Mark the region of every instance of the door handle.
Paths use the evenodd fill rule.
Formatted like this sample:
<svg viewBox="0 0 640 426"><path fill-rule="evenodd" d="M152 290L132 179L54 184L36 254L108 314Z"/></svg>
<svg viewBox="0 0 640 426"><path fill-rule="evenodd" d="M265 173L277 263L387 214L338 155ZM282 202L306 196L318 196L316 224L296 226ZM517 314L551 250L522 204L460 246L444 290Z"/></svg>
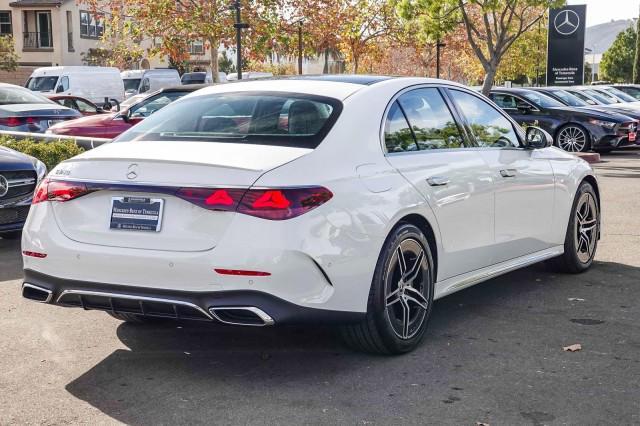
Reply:
<svg viewBox="0 0 640 426"><path fill-rule="evenodd" d="M450 182L449 178L442 176L433 176L428 178L427 179L427 183L431 186L444 186L448 184Z"/></svg>
<svg viewBox="0 0 640 426"><path fill-rule="evenodd" d="M505 178L514 177L516 176L517 172L517 170L515 169L503 169L505 170L500 170L500 175Z"/></svg>

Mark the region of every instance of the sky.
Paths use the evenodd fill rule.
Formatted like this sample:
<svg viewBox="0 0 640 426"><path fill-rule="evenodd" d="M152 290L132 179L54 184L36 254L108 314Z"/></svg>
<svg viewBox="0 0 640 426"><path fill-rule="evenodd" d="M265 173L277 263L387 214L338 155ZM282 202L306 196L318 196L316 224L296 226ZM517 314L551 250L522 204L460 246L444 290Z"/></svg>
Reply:
<svg viewBox="0 0 640 426"><path fill-rule="evenodd" d="M587 4L587 27L619 19L629 19L639 16L640 0L568 0L567 4L573 5L580 4Z"/></svg>

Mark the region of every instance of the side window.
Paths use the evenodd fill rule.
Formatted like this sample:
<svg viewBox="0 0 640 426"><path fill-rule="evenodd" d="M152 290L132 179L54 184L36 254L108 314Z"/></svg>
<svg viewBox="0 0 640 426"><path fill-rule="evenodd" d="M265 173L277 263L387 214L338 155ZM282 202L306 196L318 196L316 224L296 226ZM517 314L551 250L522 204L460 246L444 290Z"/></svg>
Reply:
<svg viewBox="0 0 640 426"><path fill-rule="evenodd" d="M76 101L78 108L79 111L85 113L95 113L97 112L95 107L79 99L76 100Z"/></svg>
<svg viewBox="0 0 640 426"><path fill-rule="evenodd" d="M506 118L490 104L476 96L468 93L457 90L450 90L450 93L460 112L465 116L469 124L479 146L484 147L505 147L520 146L519 140L510 121Z"/></svg>
<svg viewBox="0 0 640 426"><path fill-rule="evenodd" d="M437 88L426 88L411 91L401 96L398 101L405 114L417 141L419 150L434 149L463 148L464 144L460 131L450 111Z"/></svg>
<svg viewBox="0 0 640 426"><path fill-rule="evenodd" d="M140 89L140 93L142 93L146 92L150 90L150 82L148 78L146 78L142 81L142 85Z"/></svg>
<svg viewBox="0 0 640 426"><path fill-rule="evenodd" d="M63 76L62 78L61 76L56 92L59 93L69 90L69 79L67 76Z"/></svg>
<svg viewBox="0 0 640 426"><path fill-rule="evenodd" d="M166 92L153 97L133 107L130 116L132 118L142 118L147 117L170 103L179 97L177 93Z"/></svg>
<svg viewBox="0 0 640 426"><path fill-rule="evenodd" d="M500 107L504 109L517 109L517 102L515 97L510 95L504 94L495 93L490 95L490 98Z"/></svg>
<svg viewBox="0 0 640 426"><path fill-rule="evenodd" d="M392 104L385 122L385 144L388 153L393 153L409 151L417 151L418 149L417 145L411 130L402 110L397 101Z"/></svg>

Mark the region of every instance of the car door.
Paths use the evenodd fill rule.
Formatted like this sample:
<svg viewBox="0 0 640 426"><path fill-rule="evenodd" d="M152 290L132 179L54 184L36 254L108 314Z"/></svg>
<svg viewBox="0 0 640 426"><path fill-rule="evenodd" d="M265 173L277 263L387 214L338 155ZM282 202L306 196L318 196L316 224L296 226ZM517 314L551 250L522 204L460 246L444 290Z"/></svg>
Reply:
<svg viewBox="0 0 640 426"><path fill-rule="evenodd" d="M423 195L435 215L439 229L442 251L439 255L438 280L442 280L491 265L494 261L490 248L493 244L494 236L493 224L494 216L493 184L490 171L485 161L472 149L466 132L459 124L439 88L431 86L413 89L399 94L389 108L385 122L385 141L388 161Z"/></svg>
<svg viewBox="0 0 640 426"><path fill-rule="evenodd" d="M548 248L553 245L551 232L552 228L555 188L555 180L551 164L546 155L545 149L533 150L524 148L522 142L522 132L497 108L478 95L458 89L449 89L448 93L466 124L478 147L478 152L489 166L492 179L495 183L495 255L498 262L505 261Z"/></svg>

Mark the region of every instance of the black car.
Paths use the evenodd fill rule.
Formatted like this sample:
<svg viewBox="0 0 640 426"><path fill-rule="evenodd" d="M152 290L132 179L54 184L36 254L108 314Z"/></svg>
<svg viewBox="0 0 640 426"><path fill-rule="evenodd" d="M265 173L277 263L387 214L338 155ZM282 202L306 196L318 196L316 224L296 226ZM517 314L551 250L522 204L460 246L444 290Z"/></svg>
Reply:
<svg viewBox="0 0 640 426"><path fill-rule="evenodd" d="M629 139L635 140L637 126L638 122L630 117L613 112L606 112L566 106L557 100L542 93L529 89L520 88L516 89L496 88L491 91L490 98L516 120L523 125L535 125L541 127L552 135L557 146L569 152L583 152L593 150L606 152L618 147L632 143Z"/></svg>
<svg viewBox="0 0 640 426"><path fill-rule="evenodd" d="M618 90L622 91L631 96L637 100L640 100L640 85L634 85L630 84L628 85L614 85L613 87L617 88Z"/></svg>
<svg viewBox="0 0 640 426"><path fill-rule="evenodd" d="M41 161L0 145L0 238L18 238L28 214L34 191L39 181L45 177L47 171L45 166Z"/></svg>

